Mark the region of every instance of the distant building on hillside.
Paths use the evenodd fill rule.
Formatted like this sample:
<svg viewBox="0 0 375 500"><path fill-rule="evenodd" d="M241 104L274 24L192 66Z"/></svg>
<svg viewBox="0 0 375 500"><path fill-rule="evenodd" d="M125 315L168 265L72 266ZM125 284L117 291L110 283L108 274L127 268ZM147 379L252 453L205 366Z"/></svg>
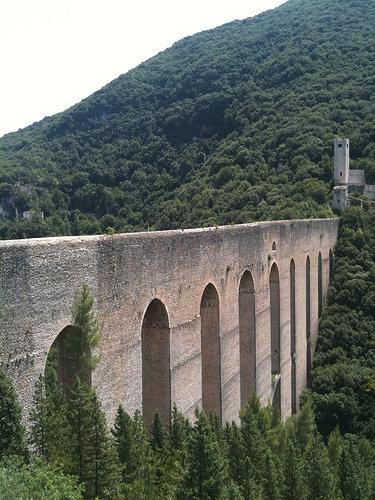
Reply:
<svg viewBox="0 0 375 500"><path fill-rule="evenodd" d="M24 211L22 214L22 219L28 220L30 220L28 221L37 219L44 220L44 213L43 211L29 210L28 211Z"/></svg>
<svg viewBox="0 0 375 500"><path fill-rule="evenodd" d="M348 184L352 189L354 191L362 192L363 188L366 184L365 175L365 171L363 170L355 170L351 169L350 171L349 169L349 180Z"/></svg>
<svg viewBox="0 0 375 500"><path fill-rule="evenodd" d="M364 195L368 197L370 201L375 201L375 185L370 185L366 184L365 170L350 169L350 143L349 139L338 139L340 138L334 140L334 184L332 202L332 208L336 210L342 210L350 204L350 200L355 198L355 193Z"/></svg>

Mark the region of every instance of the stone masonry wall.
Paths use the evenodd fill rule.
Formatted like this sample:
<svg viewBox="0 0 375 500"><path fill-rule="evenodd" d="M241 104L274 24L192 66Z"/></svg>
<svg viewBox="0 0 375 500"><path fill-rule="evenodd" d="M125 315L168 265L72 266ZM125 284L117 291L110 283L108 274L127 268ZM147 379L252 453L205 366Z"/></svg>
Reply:
<svg viewBox="0 0 375 500"><path fill-rule="evenodd" d="M200 308L203 291L210 282L219 295L222 421L237 419L240 407L239 332L239 284L245 269L250 271L254 282L256 319L256 390L263 404L269 404L272 390L270 339L270 309L269 274L272 264L276 261L280 277L281 411L284 417L291 413L290 290L289 283L291 258L295 260L296 278L296 349L297 399L306 383L306 259L309 254L311 265L311 321L312 343L316 343L318 328L318 256L321 251L323 264L322 287L325 298L329 281L329 252L334 248L338 230L338 220L304 220L259 223L215 228L100 236L48 238L0 242L0 363L13 380L27 416L37 376L43 372L48 351L55 338L70 322L70 311L74 295L85 283L94 297L101 331L101 340L98 349L101 361L92 378L111 423L120 402L129 413L142 408L142 349L141 334L143 317L151 301L157 297L164 305L168 315L170 331L170 381L171 399L185 415L191 417L196 406L202 404Z"/></svg>

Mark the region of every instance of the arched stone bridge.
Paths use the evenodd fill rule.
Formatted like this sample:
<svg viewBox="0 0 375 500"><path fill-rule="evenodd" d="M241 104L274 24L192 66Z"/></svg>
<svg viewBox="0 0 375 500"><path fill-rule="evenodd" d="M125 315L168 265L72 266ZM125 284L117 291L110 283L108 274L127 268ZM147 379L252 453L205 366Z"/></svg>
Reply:
<svg viewBox="0 0 375 500"><path fill-rule="evenodd" d="M108 417L112 420L120 402L129 413L141 408L147 421L156 409L165 421L172 403L190 417L197 405L218 412L223 421L237 419L240 407L255 390L264 404L274 404L284 417L296 410L300 393L306 386L317 336L319 316L323 309L333 261L333 251L338 231L338 220L327 219L269 222L214 228L100 236L50 238L0 242L0 364L12 377L26 413L30 405L36 379L44 370L47 354L53 342L70 322L70 312L74 294L86 283L95 299L101 334L98 350L102 360L92 377Z"/></svg>

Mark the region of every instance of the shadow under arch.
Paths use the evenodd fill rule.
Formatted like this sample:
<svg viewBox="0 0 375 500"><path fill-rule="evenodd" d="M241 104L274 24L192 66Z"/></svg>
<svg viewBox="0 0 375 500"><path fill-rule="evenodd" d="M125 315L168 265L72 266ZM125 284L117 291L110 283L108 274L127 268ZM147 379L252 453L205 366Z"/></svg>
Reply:
<svg viewBox="0 0 375 500"><path fill-rule="evenodd" d="M307 384L308 388L310 386L312 366L311 343L311 269L310 256L308 255L306 259L306 274L305 278L306 282L306 341L306 364Z"/></svg>
<svg viewBox="0 0 375 500"><path fill-rule="evenodd" d="M204 291L201 300L200 307L201 329L201 348L202 370L202 408L207 413L211 412L216 413L221 423L222 413L221 380L221 365L220 334L220 320L219 297L215 286L209 282Z"/></svg>
<svg viewBox="0 0 375 500"><path fill-rule="evenodd" d="M276 411L281 412L281 403L280 370L281 366L280 359L280 352L281 348L280 343L280 283L279 270L277 264L274 262L271 268L269 279L270 301L270 325L271 347L271 371L273 395L272 404Z"/></svg>
<svg viewBox="0 0 375 500"><path fill-rule="evenodd" d="M320 318L322 314L323 310L323 282L322 284L323 276L323 272L322 255L320 251L319 250L318 259L318 318Z"/></svg>
<svg viewBox="0 0 375 500"><path fill-rule="evenodd" d="M163 303L158 299L154 299L147 308L143 318L141 334L142 354L142 398L143 416L147 425L151 426L155 413L158 413L163 424L169 425L170 421L171 403L171 384L170 361L170 330L168 313Z"/></svg>
<svg viewBox="0 0 375 500"><path fill-rule="evenodd" d="M239 333L240 355L240 379L241 407L245 406L251 394L256 391L256 316L254 280L250 271L246 270L241 277L239 288L238 302L239 310Z"/></svg>
<svg viewBox="0 0 375 500"><path fill-rule="evenodd" d="M57 380L62 387L65 393L69 393L71 388L75 381L76 377L80 378L82 382L91 387L92 383L91 369L85 362L85 358L90 358L90 350L88 346L85 346L79 329L72 325L67 325L57 336L53 342L47 355L45 369L45 376L47 380L55 371Z"/></svg>
<svg viewBox="0 0 375 500"><path fill-rule="evenodd" d="M293 415L297 412L297 396L296 389L297 391L296 376L296 309L296 272L295 263L294 259L291 259L290 266L290 334L291 356L291 407Z"/></svg>
<svg viewBox="0 0 375 500"><path fill-rule="evenodd" d="M333 276L334 268L334 257L332 249L330 249L329 252L329 284L331 284Z"/></svg>

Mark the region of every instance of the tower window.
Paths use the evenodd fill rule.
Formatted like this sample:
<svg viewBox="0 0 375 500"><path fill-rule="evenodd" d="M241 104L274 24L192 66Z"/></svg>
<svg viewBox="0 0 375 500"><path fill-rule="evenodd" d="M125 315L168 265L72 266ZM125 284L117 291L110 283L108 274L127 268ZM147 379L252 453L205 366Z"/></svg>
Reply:
<svg viewBox="0 0 375 500"><path fill-rule="evenodd" d="M340 172L340 176L342 177L342 172Z"/></svg>
<svg viewBox="0 0 375 500"><path fill-rule="evenodd" d="M338 148L342 148L342 144L340 144L342 143L338 144Z"/></svg>

